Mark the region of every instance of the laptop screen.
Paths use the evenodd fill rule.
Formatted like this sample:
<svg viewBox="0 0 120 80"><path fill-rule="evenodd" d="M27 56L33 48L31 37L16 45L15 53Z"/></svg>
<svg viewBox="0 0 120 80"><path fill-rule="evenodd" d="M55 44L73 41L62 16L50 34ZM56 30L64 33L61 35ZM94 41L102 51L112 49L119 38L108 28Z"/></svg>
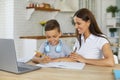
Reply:
<svg viewBox="0 0 120 80"><path fill-rule="evenodd" d="M0 68L1 70L5 70L14 72L15 71L16 73L17 69L17 62L15 49L14 40L12 39L0 39Z"/></svg>

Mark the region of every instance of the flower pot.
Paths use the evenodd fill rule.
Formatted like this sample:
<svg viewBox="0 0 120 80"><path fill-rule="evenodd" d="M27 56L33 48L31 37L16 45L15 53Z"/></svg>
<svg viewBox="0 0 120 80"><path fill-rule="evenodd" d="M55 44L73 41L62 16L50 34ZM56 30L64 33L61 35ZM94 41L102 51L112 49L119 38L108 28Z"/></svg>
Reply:
<svg viewBox="0 0 120 80"><path fill-rule="evenodd" d="M107 13L106 16L108 18L112 18L112 13Z"/></svg>

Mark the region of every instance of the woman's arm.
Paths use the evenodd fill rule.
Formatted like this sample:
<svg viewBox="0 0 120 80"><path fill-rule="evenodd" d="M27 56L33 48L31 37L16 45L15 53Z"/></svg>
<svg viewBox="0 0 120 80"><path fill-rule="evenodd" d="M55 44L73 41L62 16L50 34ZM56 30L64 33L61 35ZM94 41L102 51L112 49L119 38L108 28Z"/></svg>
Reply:
<svg viewBox="0 0 120 80"><path fill-rule="evenodd" d="M51 60L51 62L77 62L69 57L62 57L60 58L56 58Z"/></svg>
<svg viewBox="0 0 120 80"><path fill-rule="evenodd" d="M87 59L78 54L74 53L70 55L70 59L71 58L74 60L88 64L100 66L114 66L115 65L114 60L113 54L109 44L107 42L102 48L103 53L104 57L103 59Z"/></svg>

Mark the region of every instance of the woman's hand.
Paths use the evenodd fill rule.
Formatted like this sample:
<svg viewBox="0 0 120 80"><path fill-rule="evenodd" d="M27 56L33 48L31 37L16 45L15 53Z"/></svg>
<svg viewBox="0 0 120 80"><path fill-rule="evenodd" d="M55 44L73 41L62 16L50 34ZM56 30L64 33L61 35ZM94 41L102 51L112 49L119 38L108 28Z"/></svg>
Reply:
<svg viewBox="0 0 120 80"><path fill-rule="evenodd" d="M74 60L78 62L85 62L85 58L80 55L76 53L72 53L72 55L71 53L69 57Z"/></svg>

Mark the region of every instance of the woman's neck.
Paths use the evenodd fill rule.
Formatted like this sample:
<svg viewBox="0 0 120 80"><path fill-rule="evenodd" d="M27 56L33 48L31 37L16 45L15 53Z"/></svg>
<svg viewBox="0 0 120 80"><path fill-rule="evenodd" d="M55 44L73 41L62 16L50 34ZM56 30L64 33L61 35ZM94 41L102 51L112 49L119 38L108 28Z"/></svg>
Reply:
<svg viewBox="0 0 120 80"><path fill-rule="evenodd" d="M85 40L89 37L91 33L89 32L85 32L83 35Z"/></svg>

